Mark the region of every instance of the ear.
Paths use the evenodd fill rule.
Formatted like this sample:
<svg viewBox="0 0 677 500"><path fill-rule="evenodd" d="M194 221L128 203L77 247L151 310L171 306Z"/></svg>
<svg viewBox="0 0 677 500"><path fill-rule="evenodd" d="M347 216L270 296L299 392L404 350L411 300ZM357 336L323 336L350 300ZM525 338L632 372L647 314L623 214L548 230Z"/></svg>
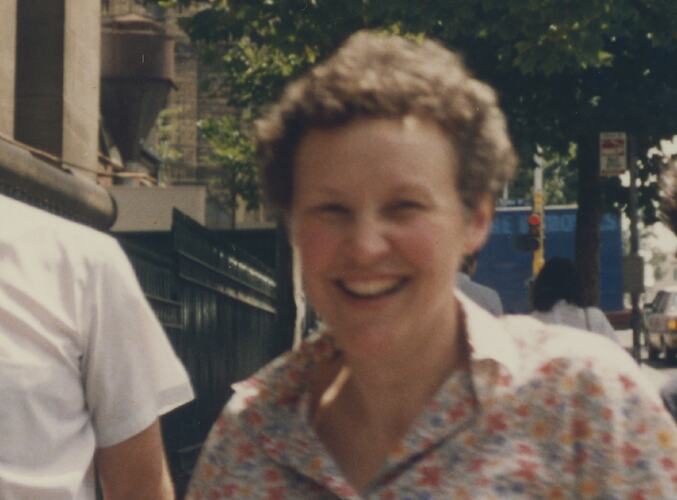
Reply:
<svg viewBox="0 0 677 500"><path fill-rule="evenodd" d="M470 254L480 250L486 241L491 231L494 212L494 202L493 197L489 194L484 194L479 201L473 211L469 213L466 225L466 235L464 249L466 254Z"/></svg>

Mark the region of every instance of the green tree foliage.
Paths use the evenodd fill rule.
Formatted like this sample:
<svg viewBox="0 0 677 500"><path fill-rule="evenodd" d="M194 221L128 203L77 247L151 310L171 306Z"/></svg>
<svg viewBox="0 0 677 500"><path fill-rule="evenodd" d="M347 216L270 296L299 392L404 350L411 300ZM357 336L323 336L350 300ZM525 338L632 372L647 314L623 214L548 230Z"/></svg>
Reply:
<svg viewBox="0 0 677 500"><path fill-rule="evenodd" d="M546 148L552 158L566 159L561 170L574 169L578 178L577 200L579 205L577 259L588 282L583 285L592 292L591 303L596 299L598 268L599 220L603 206L626 208L628 195L618 179L599 179L597 138L600 131L625 131L636 136L637 151L642 152L677 131L677 5L674 0L420 0L226 0L203 2L177 0L164 3L195 4L204 8L186 20L184 26L193 39L207 48L221 47L223 84L230 90L231 104L249 109L253 118L278 95L284 83L335 49L351 33L362 28L380 29L416 37L424 33L463 53L473 71L498 89L524 168L530 168L537 143ZM640 202L646 222L655 221L655 163L639 154ZM570 159L570 143L575 143L577 155Z"/></svg>
<svg viewBox="0 0 677 500"><path fill-rule="evenodd" d="M153 129L154 131L153 146L155 153L164 161L176 161L181 157L181 153L173 145L177 131L176 123L173 120L184 111L180 108L176 107L166 108L160 111L155 121Z"/></svg>
<svg viewBox="0 0 677 500"><path fill-rule="evenodd" d="M543 192L545 203L549 205L568 205L576 203L578 182L575 169L570 165L576 157L576 147L575 143L570 143L568 150L565 155L548 147L536 146L536 152L533 156L534 164L540 164L543 170ZM534 171L529 168L522 168L517 171L517 175L510 187L509 198L514 199L531 201L534 182Z"/></svg>
<svg viewBox="0 0 677 500"><path fill-rule="evenodd" d="M250 135L248 125L250 118L243 114L242 110L237 110L232 113L221 117L198 121L198 129L207 141L209 148L209 153L207 157L202 159L205 163L218 166L221 170L222 174L216 185L211 186L215 192L220 193L223 197L222 201L230 210L232 219L231 224L235 227L235 214L241 200L245 202L247 209L255 209L258 205L259 201L256 171L252 166L253 150L253 142Z"/></svg>

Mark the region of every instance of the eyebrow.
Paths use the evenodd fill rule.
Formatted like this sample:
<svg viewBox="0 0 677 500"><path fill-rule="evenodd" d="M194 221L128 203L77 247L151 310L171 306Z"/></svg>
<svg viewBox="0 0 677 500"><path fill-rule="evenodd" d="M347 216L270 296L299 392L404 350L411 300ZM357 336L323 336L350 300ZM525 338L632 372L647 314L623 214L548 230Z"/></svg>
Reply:
<svg viewBox="0 0 677 500"><path fill-rule="evenodd" d="M339 189L335 188L331 186L321 185L314 190L315 194L333 196L338 196L343 194L343 191Z"/></svg>
<svg viewBox="0 0 677 500"><path fill-rule="evenodd" d="M393 191L394 195L399 196L420 196L428 198L432 196L428 189L424 187L417 184L403 184L396 187Z"/></svg>

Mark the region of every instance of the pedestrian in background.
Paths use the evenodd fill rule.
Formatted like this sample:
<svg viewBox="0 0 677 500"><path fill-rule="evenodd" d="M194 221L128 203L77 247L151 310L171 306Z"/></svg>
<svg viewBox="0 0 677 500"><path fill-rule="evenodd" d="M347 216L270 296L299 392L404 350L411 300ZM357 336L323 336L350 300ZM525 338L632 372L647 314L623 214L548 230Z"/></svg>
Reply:
<svg viewBox="0 0 677 500"><path fill-rule="evenodd" d="M546 323L564 325L602 335L620 344L614 329L602 311L596 307L584 307L580 297L578 272L572 260L561 257L553 257L547 261L537 276L532 286L533 317Z"/></svg>
<svg viewBox="0 0 677 500"><path fill-rule="evenodd" d="M598 336L536 321L527 316L493 316L452 288L464 255L477 252L489 234L495 198L513 173L516 160L495 92L470 74L458 56L435 42L362 31L350 37L334 55L289 87L258 127L266 191L271 201L285 213L294 250L299 255L304 288L326 327L240 384L211 431L189 487L188 498L478 498L676 498L677 429L648 381L625 351Z"/></svg>
<svg viewBox="0 0 677 500"><path fill-rule="evenodd" d="M159 323L145 299L128 260L117 242L110 236L0 195L0 500L94 500L97 476L106 500L166 500L174 497L160 431L159 416L193 398L187 374L175 355Z"/></svg>
<svg viewBox="0 0 677 500"><path fill-rule="evenodd" d="M677 236L677 158L672 158L668 162L662 172L660 181L661 189L660 215L662 222L666 224ZM661 389L660 393L664 403L677 422L677 376L674 376L667 380Z"/></svg>
<svg viewBox="0 0 677 500"><path fill-rule="evenodd" d="M478 253L474 252L464 258L460 271L457 276L456 287L469 298L481 306L486 310L495 316L499 316L503 314L503 307L500 297L496 291L489 287L476 282L472 279L477 269L477 263Z"/></svg>

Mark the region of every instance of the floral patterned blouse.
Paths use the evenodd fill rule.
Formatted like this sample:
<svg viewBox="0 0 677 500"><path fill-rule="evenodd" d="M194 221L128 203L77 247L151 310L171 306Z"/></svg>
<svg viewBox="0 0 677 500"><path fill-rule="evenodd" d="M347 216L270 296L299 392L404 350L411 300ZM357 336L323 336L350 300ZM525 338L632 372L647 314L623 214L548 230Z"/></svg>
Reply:
<svg viewBox="0 0 677 500"><path fill-rule="evenodd" d="M189 489L187 499L246 498L271 499L330 499L545 498L646 499L677 498L677 428L631 357L606 338L560 326L546 325L526 316L493 317L459 295L466 318L471 355L470 369L455 372L429 401L400 445L392 452L368 487L359 493L347 481L318 438L308 421L309 397L305 377L314 364L337 354L330 337L322 333L306 341L299 350L283 355L249 379L234 386L235 393L214 426L204 448Z"/></svg>

